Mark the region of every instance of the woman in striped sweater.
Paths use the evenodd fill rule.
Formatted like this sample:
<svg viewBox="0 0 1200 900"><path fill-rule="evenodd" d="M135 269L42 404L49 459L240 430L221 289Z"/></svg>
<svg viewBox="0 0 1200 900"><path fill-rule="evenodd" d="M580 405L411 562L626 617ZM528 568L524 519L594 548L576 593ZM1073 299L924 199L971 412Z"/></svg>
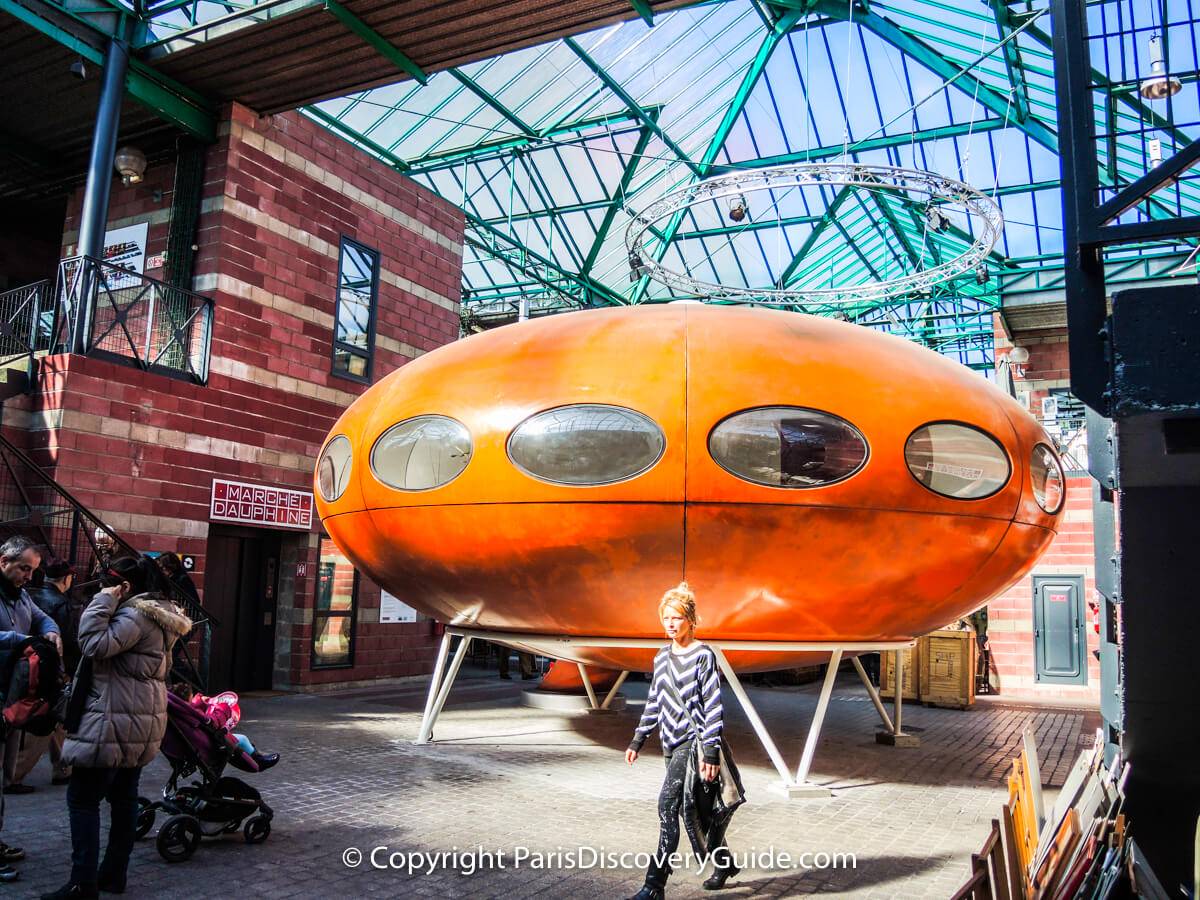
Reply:
<svg viewBox="0 0 1200 900"><path fill-rule="evenodd" d="M688 754L702 752L699 774L704 781L712 781L718 777L723 724L718 666L714 652L695 638L694 631L698 620L694 594L685 582L665 593L659 604L659 615L670 644L659 650L655 657L652 681L645 708L626 753L627 764L634 764L647 737L658 727L667 770L659 798L660 835L657 850L649 865L644 886L632 900L662 900L670 868L665 860L677 850L680 836L680 815L686 784ZM711 890L720 889L737 871L722 840L712 856L719 863L703 886Z"/></svg>

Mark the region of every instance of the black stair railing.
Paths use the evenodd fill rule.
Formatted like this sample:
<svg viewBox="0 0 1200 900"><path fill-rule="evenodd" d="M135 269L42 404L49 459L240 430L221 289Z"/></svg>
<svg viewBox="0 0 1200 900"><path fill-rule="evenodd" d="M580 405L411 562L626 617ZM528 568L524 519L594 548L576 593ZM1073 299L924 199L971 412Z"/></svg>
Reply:
<svg viewBox="0 0 1200 900"><path fill-rule="evenodd" d="M0 543L19 533L47 547L52 554L71 563L76 573L76 582L72 590L82 601L90 598L98 588L102 564L115 557L138 555L139 551L78 500L4 435L0 433ZM199 688L204 688L207 677L211 627L220 624L205 609L173 583L166 583L171 597L195 623L192 632L180 639L175 648L176 674L181 672ZM96 539L97 532L106 535L114 542L112 550L103 552ZM193 663L188 646L194 639L199 645L199 663Z"/></svg>

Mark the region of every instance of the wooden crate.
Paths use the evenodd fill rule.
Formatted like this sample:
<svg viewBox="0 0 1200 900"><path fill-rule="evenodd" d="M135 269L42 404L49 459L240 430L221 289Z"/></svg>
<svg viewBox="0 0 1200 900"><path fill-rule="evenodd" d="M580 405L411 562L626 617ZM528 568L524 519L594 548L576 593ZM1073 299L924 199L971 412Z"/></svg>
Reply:
<svg viewBox="0 0 1200 900"><path fill-rule="evenodd" d="M921 701L930 705L963 709L970 707L975 702L975 672L977 661L977 644L974 630L947 629L933 632L919 641L921 672L919 680Z"/></svg>
<svg viewBox="0 0 1200 900"><path fill-rule="evenodd" d="M902 699L907 700L918 700L920 695L920 642L908 650L900 651L902 674ZM888 651L881 653L880 680L879 695L890 698L895 696L895 652Z"/></svg>

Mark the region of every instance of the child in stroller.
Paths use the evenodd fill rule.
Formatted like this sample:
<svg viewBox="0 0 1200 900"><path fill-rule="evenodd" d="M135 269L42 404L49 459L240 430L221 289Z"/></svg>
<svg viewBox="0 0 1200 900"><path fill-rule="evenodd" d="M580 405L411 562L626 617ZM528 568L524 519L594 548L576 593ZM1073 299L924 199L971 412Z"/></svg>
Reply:
<svg viewBox="0 0 1200 900"><path fill-rule="evenodd" d="M194 703L180 695L190 696L190 690L175 687L168 694L168 725L160 749L171 765L171 775L158 802L140 798L136 836L143 837L152 829L158 809L170 815L157 835L157 851L169 862L181 862L191 857L204 836L233 833L241 829L247 844L262 843L269 835L273 813L257 791L242 780L221 774L227 764L252 774L277 763L279 754L258 754L244 736L231 734L226 726L236 725L236 701L212 703L209 697ZM179 781L197 773L200 780L180 785ZM210 706L225 707L212 710L218 715L209 715Z"/></svg>

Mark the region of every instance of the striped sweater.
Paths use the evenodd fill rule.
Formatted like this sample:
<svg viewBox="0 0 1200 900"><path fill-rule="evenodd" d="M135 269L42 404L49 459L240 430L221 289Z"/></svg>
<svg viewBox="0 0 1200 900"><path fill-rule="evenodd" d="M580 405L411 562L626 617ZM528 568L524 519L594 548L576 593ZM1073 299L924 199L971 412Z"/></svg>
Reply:
<svg viewBox="0 0 1200 900"><path fill-rule="evenodd" d="M652 683L644 710L629 748L638 752L655 727L659 726L663 755L669 755L693 735L699 735L703 745L705 762L718 763L722 729L722 708L717 661L712 649L696 641L682 653L671 653L671 644L659 650L655 657Z"/></svg>

